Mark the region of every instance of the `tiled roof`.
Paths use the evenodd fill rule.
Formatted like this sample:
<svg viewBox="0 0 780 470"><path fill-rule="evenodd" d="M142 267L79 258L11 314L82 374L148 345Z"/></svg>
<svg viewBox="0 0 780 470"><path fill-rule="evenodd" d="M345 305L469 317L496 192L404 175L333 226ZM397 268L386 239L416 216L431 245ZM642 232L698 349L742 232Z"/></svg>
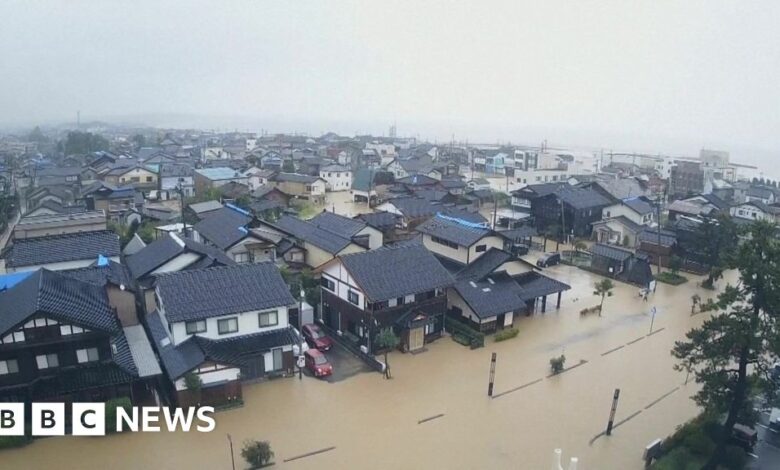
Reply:
<svg viewBox="0 0 780 470"><path fill-rule="evenodd" d="M247 236L248 232L243 229L253 218L227 206L223 208L203 214L203 219L193 227L201 236L221 249L224 250L230 247Z"/></svg>
<svg viewBox="0 0 780 470"><path fill-rule="evenodd" d="M653 212L653 207L647 199L643 197L634 197L623 200L623 204L624 204L636 212L641 215L645 215Z"/></svg>
<svg viewBox="0 0 780 470"><path fill-rule="evenodd" d="M341 256L340 259L355 281L371 301L381 301L431 290L435 288L445 287L453 283L453 278L429 250L421 245L402 245L384 247L374 250Z"/></svg>
<svg viewBox="0 0 780 470"><path fill-rule="evenodd" d="M161 370L142 325L135 325L123 328L124 335L132 359L137 371L137 375L142 378L149 377L161 374Z"/></svg>
<svg viewBox="0 0 780 470"><path fill-rule="evenodd" d="M643 228L643 226L636 223L626 217L627 216L620 216L614 217L591 223L594 226L606 224L608 222L612 221L617 222L621 224L627 228L632 232L636 233L640 232Z"/></svg>
<svg viewBox="0 0 780 470"><path fill-rule="evenodd" d="M400 217L397 215L389 212L381 211L379 212L361 214L355 217L363 221L367 224L381 231L390 230L395 227Z"/></svg>
<svg viewBox="0 0 780 470"><path fill-rule="evenodd" d="M157 285L165 314L170 322L187 321L296 304L277 267L272 263L263 263L216 267L162 274L158 276Z"/></svg>
<svg viewBox="0 0 780 470"><path fill-rule="evenodd" d="M523 196L534 195L538 197L542 197L554 193L561 188L568 185L567 183L544 183L540 184L532 184L511 192L512 195Z"/></svg>
<svg viewBox="0 0 780 470"><path fill-rule="evenodd" d="M223 252L215 247L211 247L188 238L183 238L173 234L158 239L126 259L127 264L133 277L139 279L145 276L183 252L190 252L199 254L205 259L213 260L224 265L231 265L235 263Z"/></svg>
<svg viewBox="0 0 780 470"><path fill-rule="evenodd" d="M524 296L527 300L531 300L535 298L569 290L571 287L567 284L552 278L545 276L537 271L530 271L513 277L523 290Z"/></svg>
<svg viewBox="0 0 780 470"><path fill-rule="evenodd" d="M523 289L507 273L498 273L487 276L484 280L473 281L464 279L455 283L454 288L479 318L486 318L522 309L526 307Z"/></svg>
<svg viewBox="0 0 780 470"><path fill-rule="evenodd" d="M366 227L366 222L356 219L349 218L332 212L323 211L308 221L322 229L326 230L346 238L351 238Z"/></svg>
<svg viewBox="0 0 780 470"><path fill-rule="evenodd" d="M583 209L597 207L603 207L610 204L609 200L598 192L592 189L579 188L575 188L567 185L560 188L555 192L556 196L565 203L576 209Z"/></svg>
<svg viewBox="0 0 780 470"><path fill-rule="evenodd" d="M406 185L419 186L437 185L440 181L436 179L423 174L415 174L396 180L397 184L398 183Z"/></svg>
<svg viewBox="0 0 780 470"><path fill-rule="evenodd" d="M455 221L436 216L419 225L416 230L421 233L437 237L457 244L460 246L468 247L485 237L491 234L491 231L485 228L479 228Z"/></svg>
<svg viewBox="0 0 780 470"><path fill-rule="evenodd" d="M45 269L40 269L8 290L0 293L0 336L4 336L7 332L37 312L44 312L47 316L59 321L72 323L87 328L107 332L116 332L119 328L116 317L110 306L104 289L93 284L86 283Z"/></svg>
<svg viewBox="0 0 780 470"><path fill-rule="evenodd" d="M65 276L103 287L107 282L117 286L124 286L126 289L133 290L133 282L128 267L119 263L109 260L108 264L103 266L98 265L68 270L59 271L59 273Z"/></svg>
<svg viewBox="0 0 780 470"><path fill-rule="evenodd" d="M659 239L659 233L657 229L647 228L638 234L639 241L654 245L658 245ZM676 236L675 232L661 229L660 236L661 246L673 246L676 242Z"/></svg>
<svg viewBox="0 0 780 470"><path fill-rule="evenodd" d="M593 244L589 251L595 256L599 256L622 262L632 257L633 255L632 251L627 250L604 244Z"/></svg>
<svg viewBox="0 0 780 470"><path fill-rule="evenodd" d="M283 215L273 225L290 234L297 238L320 248L331 254L337 254L351 243L350 239L329 231L320 228L314 224L294 217Z"/></svg>
<svg viewBox="0 0 780 470"><path fill-rule="evenodd" d="M320 177L301 174L293 173L284 173L280 172L275 176L272 179L276 181L287 182L303 183L307 183L311 184L320 179Z"/></svg>
<svg viewBox="0 0 780 470"><path fill-rule="evenodd" d="M218 167L214 168L205 168L193 170L197 173L201 175L210 180L227 180L237 178L244 178L240 172L231 168L227 167Z"/></svg>
<svg viewBox="0 0 780 470"><path fill-rule="evenodd" d="M120 243L119 236L113 231L97 231L73 233L15 240L12 246L8 248L4 255L7 267L18 267L80 260L97 259L100 254L106 257L120 256Z"/></svg>
<svg viewBox="0 0 780 470"><path fill-rule="evenodd" d="M217 210L222 208L223 206L219 201L213 200L188 205L189 209L199 215L206 212Z"/></svg>
<svg viewBox="0 0 780 470"><path fill-rule="evenodd" d="M506 262L515 258L512 254L496 248L491 248L478 258L456 274L456 278L460 280L465 279L472 280L477 279L481 279L491 273L500 266Z"/></svg>

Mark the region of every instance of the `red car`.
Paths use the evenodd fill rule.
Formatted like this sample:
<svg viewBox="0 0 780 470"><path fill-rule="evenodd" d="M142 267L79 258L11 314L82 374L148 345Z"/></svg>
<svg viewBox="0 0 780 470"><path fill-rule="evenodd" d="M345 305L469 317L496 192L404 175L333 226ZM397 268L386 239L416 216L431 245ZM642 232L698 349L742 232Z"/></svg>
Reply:
<svg viewBox="0 0 780 470"><path fill-rule="evenodd" d="M311 348L314 348L320 351L329 351L333 345L333 340L325 334L319 326L315 324L307 324L302 326L302 334Z"/></svg>
<svg viewBox="0 0 780 470"><path fill-rule="evenodd" d="M306 368L313 373L315 377L325 377L331 375L333 371L332 365L327 360L327 359L323 353L316 349L310 349L305 352L305 362Z"/></svg>

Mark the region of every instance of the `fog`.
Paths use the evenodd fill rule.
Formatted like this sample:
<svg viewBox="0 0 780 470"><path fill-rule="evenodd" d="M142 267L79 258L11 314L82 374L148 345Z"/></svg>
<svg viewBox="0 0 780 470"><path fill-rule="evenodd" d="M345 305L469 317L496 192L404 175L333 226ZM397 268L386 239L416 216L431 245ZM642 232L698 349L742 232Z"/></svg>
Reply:
<svg viewBox="0 0 780 470"><path fill-rule="evenodd" d="M394 121L400 134L443 140L538 142L542 140L615 149L696 153L701 146L725 148L748 155L780 149L780 89L776 84L780 63L780 5L776 2L662 1L646 2L604 1L593 2L519 1L293 1L197 2L5 1L0 4L0 125L73 122L78 109L83 121L98 119L166 125L319 133L329 130L383 134Z"/></svg>

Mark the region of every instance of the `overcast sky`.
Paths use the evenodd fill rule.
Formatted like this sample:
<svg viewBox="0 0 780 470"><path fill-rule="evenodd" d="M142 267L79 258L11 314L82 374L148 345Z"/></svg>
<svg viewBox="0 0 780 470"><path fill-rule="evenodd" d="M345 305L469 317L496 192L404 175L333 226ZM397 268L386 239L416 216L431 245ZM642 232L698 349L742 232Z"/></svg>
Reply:
<svg viewBox="0 0 780 470"><path fill-rule="evenodd" d="M0 12L0 124L74 121L78 109L83 119L140 118L155 124L199 125L296 131L385 132L396 121L399 134L434 138L537 143L546 138L556 142L640 150L696 153L700 147L780 149L780 2L660 1L407 1L221 1L217 2L21 1L2 0Z"/></svg>

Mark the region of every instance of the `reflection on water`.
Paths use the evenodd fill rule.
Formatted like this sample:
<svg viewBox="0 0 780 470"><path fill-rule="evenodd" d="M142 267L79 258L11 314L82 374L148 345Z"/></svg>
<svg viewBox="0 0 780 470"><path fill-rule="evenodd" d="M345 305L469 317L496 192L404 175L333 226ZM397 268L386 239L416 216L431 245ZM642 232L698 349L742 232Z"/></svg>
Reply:
<svg viewBox="0 0 780 470"><path fill-rule="evenodd" d="M156 469L161 468L231 469L227 433L236 443L237 468L243 468L239 452L242 439L269 440L276 454L276 468L317 469L379 468L520 469L549 469L554 447L564 448L564 460L577 455L582 469L641 469L642 448L653 439L668 435L680 422L695 415L696 408L689 397L695 390L693 382L683 386L684 376L672 370L673 359L669 352L675 340L704 319L705 314L690 316L690 297L696 289L694 281L679 287L660 285L648 303L641 302L634 287L619 284L604 305L604 316L580 316L578 311L599 301L592 293L593 275L567 266L557 266L547 271L574 287L565 295L561 310L517 320L520 336L498 344L488 340L485 348L471 351L446 338L433 343L422 355L391 353L394 379L385 381L378 373L366 373L332 384L312 379L283 379L244 387L245 407L217 414L217 430L209 434L185 433L124 434L100 438L48 438L22 449L0 452L0 468ZM605 429L614 388L621 389L616 421L635 415L615 430L613 435L588 442ZM586 362L558 376L549 377L549 358L564 351L568 366ZM498 355L494 400L486 397L490 353ZM655 319L656 334L648 337L650 319L647 313L654 304L661 313ZM330 447L334 450L286 463L282 460ZM705 300L712 292L699 291Z"/></svg>

